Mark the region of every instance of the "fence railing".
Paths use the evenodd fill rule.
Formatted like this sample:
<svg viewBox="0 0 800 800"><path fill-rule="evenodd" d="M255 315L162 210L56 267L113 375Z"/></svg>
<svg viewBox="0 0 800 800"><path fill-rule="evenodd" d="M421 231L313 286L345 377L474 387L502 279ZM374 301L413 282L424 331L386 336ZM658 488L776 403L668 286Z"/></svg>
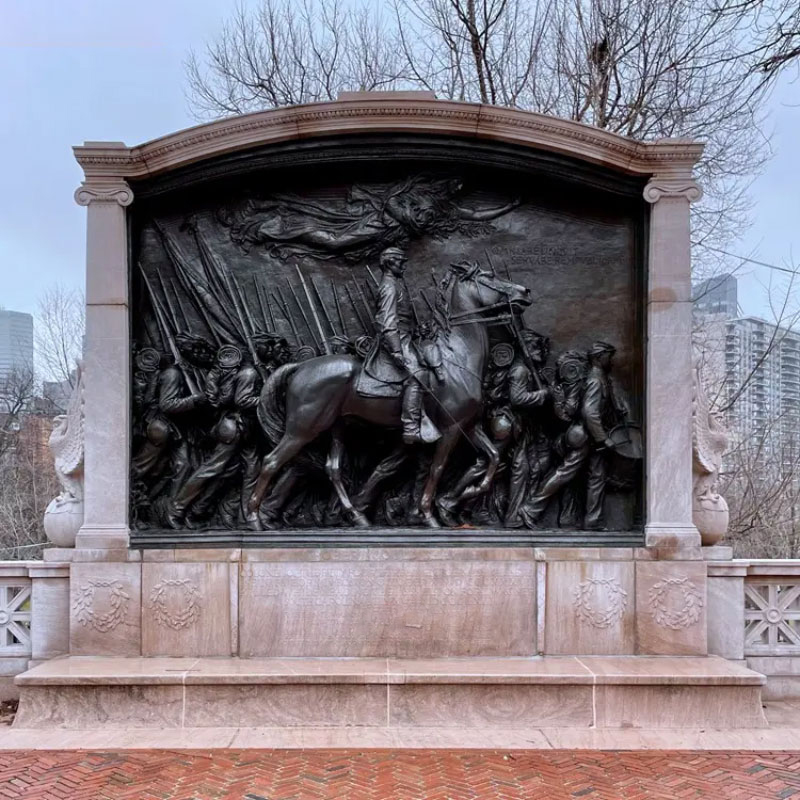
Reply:
<svg viewBox="0 0 800 800"><path fill-rule="evenodd" d="M760 560L749 562L745 579L744 617L745 633L744 656L800 656L800 560Z"/></svg>

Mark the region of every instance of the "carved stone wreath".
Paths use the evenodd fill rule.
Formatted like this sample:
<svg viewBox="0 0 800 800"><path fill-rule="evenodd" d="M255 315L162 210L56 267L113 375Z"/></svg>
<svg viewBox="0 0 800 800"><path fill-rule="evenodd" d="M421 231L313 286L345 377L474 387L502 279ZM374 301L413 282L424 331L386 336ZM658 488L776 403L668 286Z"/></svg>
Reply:
<svg viewBox="0 0 800 800"><path fill-rule="evenodd" d="M623 590L619 581L615 579L588 579L579 583L573 591L576 616L584 623L597 628L608 628L619 620L624 612L627 605L627 592ZM599 608L593 601L599 599L598 595L605 595L606 604Z"/></svg>
<svg viewBox="0 0 800 800"><path fill-rule="evenodd" d="M666 578L653 585L649 592L649 603L655 622L660 625L675 630L679 630L695 624L700 620L701 612L704 604L704 600L699 590L686 576L677 578ZM682 599L682 606L677 609L671 609L668 604L669 599L677 596Z"/></svg>
<svg viewBox="0 0 800 800"><path fill-rule="evenodd" d="M196 585L190 579L164 579L155 585L150 595L150 601L155 621L160 625L177 630L186 628L194 624L200 616L200 593ZM179 606L177 611L172 611L171 607Z"/></svg>
<svg viewBox="0 0 800 800"><path fill-rule="evenodd" d="M82 584L75 598L73 605L77 621L84 627L88 626L102 633L109 632L115 629L126 617L130 600L129 594L124 591L122 582L114 579L89 579L86 583ZM94 608L97 590L108 590L109 610L99 614Z"/></svg>

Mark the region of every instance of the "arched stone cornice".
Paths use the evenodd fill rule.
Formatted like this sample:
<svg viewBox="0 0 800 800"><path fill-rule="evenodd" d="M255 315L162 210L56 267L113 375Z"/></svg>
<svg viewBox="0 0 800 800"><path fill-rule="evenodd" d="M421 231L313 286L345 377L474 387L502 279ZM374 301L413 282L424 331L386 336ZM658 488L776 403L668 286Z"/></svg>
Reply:
<svg viewBox="0 0 800 800"><path fill-rule="evenodd" d="M634 175L667 174L671 177L690 178L692 167L702 153L704 144L680 139L641 142L570 120L501 107L432 99L428 96L413 98L404 93L395 98L385 93L376 98L362 93L350 99L288 107L229 118L183 130L134 147L115 142L88 142L73 149L89 183L95 178L114 177L134 180L157 176L172 170L219 156L268 144L351 133L418 133L434 135L467 137L515 144L560 154Z"/></svg>

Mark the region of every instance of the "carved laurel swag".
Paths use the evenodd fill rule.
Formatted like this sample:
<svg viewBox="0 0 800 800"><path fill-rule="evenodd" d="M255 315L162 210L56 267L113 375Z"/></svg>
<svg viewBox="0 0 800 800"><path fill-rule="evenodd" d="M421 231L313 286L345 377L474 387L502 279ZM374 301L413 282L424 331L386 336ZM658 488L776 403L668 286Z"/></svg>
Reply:
<svg viewBox="0 0 800 800"><path fill-rule="evenodd" d="M199 619L201 597L198 587L189 579L164 579L155 585L150 595L150 603L156 623L162 626L178 630L187 628L194 624ZM175 606L179 606L177 612L170 609Z"/></svg>
<svg viewBox="0 0 800 800"><path fill-rule="evenodd" d="M90 627L99 632L105 633L113 630L126 619L130 601L130 595L124 591L122 582L114 579L89 579L86 583L82 584L74 600L73 607L77 621L84 627ZM108 590L109 610L101 613L97 612L94 607L98 589L103 590Z"/></svg>
<svg viewBox="0 0 800 800"><path fill-rule="evenodd" d="M607 628L616 623L622 616L627 606L627 594L617 579L588 579L579 583L573 591L575 612L580 621L597 628ZM606 605L602 606L595 605L595 601L604 596Z"/></svg>
<svg viewBox="0 0 800 800"><path fill-rule="evenodd" d="M675 630L683 629L695 624L700 620L704 599L700 591L686 576L674 578L666 578L653 585L649 592L649 605L655 621L658 625ZM682 607L675 609L670 608L669 600L677 597L682 600Z"/></svg>

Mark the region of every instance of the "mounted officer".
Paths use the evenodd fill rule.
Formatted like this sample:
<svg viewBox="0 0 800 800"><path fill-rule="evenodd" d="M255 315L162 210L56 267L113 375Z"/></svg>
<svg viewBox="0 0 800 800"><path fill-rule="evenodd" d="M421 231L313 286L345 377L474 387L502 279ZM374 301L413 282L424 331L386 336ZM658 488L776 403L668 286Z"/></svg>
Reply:
<svg viewBox="0 0 800 800"><path fill-rule="evenodd" d="M365 362L364 371L372 385L362 393L378 396L392 396L402 386L402 415L403 440L407 444L435 442L441 435L423 410L423 382L427 376L428 369L422 364L413 341L415 333L415 321L410 292L404 277L407 260L403 249L390 247L382 251L380 258L382 277L378 290L377 309L375 321L377 334L375 344ZM361 392L364 381L358 386Z"/></svg>

